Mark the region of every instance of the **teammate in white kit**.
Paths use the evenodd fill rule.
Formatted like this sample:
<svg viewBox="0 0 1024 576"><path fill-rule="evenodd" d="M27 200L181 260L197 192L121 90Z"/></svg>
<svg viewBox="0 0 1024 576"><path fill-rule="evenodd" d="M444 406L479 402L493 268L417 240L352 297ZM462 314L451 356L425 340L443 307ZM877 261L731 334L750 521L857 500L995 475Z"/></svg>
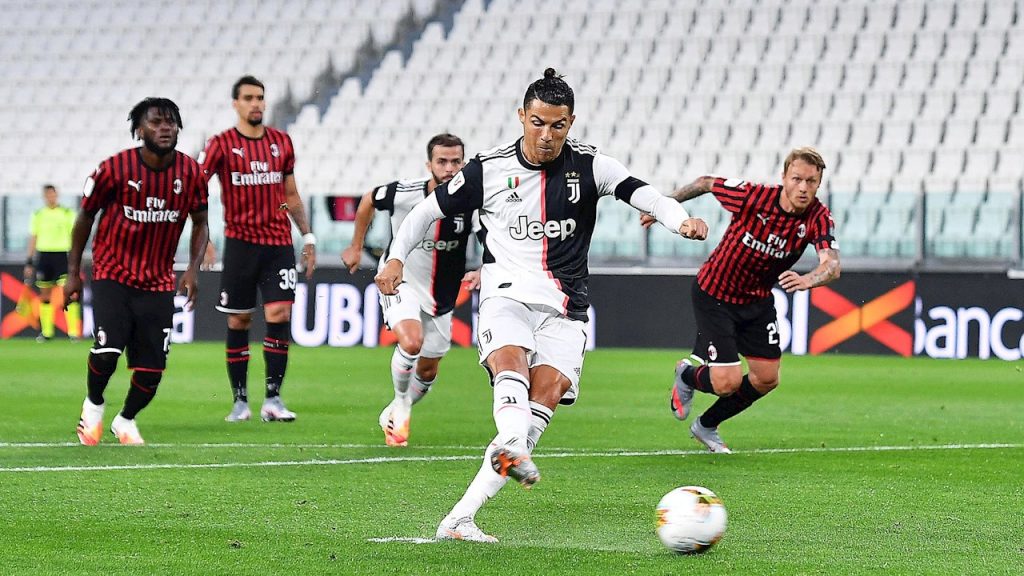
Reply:
<svg viewBox="0 0 1024 576"><path fill-rule="evenodd" d="M399 339L390 362L395 396L380 415L379 420L387 446L407 446L412 405L421 400L435 382L440 360L450 350L452 317L461 282L473 289L479 285L479 272L466 272L466 250L470 235L474 228L471 212L455 214L440 220L428 229L406 260L406 276L401 295L381 295L380 300L385 322ZM429 178L401 180L380 186L364 195L357 210L352 243L341 253L345 266L353 273L358 269L366 233L376 210L389 211L393 236L410 210L431 194L437 186L450 180L462 167L464 159L464 142L456 136L444 132L431 138L427 145ZM381 268L389 257L386 250L380 261Z"/></svg>
<svg viewBox="0 0 1024 576"><path fill-rule="evenodd" d="M613 196L652 216L673 232L694 240L707 237L706 222L689 216L679 204L630 174L620 162L566 136L575 119L573 90L550 68L528 88L518 114L524 130L523 138L478 155L447 183L409 213L393 241L386 264L374 280L383 294L402 293L403 264L432 221L449 215L477 210L486 235L481 276L481 290L477 336L481 364L490 372L493 388L493 414L498 434L485 451L484 463L462 498L438 526L436 538L496 542L475 525L475 513L502 488L510 475L528 488L539 480L539 470L529 457L559 404L572 404L577 396L586 343L587 310L589 306L587 256L596 218L596 202L603 196Z"/></svg>

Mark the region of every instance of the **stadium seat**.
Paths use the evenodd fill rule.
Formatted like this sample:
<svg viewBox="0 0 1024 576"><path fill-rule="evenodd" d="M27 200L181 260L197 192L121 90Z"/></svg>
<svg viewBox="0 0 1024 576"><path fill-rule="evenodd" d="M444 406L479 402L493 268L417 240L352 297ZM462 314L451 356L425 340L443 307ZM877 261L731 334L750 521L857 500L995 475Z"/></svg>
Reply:
<svg viewBox="0 0 1024 576"><path fill-rule="evenodd" d="M943 132L942 147L963 150L971 146L975 140L975 120L972 118L949 118L946 122Z"/></svg>
<svg viewBox="0 0 1024 576"><path fill-rule="evenodd" d="M420 171L422 140L441 129L457 130L473 151L516 137L516 94L505 93L536 78L546 61L554 63L576 89L578 118L574 133L664 182L677 182L700 172L743 171L739 176L777 179L781 157L794 144L815 144L827 156L830 186L862 192L860 198L892 189L892 198L913 198L914 191L947 187L962 192L981 187L1019 192L1024 164L1017 160L1024 144L1020 96L1024 80L1023 10L1016 0L860 1L754 0L688 5L667 1L590 0L566 5L538 0L470 0L456 5L452 28L424 19L408 38L411 50L385 45L406 13L419 18L432 14L437 0L353 0L349 2L264 0L245 34L234 26L238 4L201 1L194 7L170 1L147 3L50 1L17 4L0 27L44 30L46 43L33 42L29 33L0 35L0 101L7 102L0 118L10 135L0 143L0 158L13 169L0 176L0 192L24 188L23 179L42 168L62 187L75 187L94 159L80 150L111 152L130 144L123 129L124 106L110 103L162 89L150 69L171 70L189 127L179 144L194 154L208 136L233 122L223 83L244 69L267 79L271 104L289 90L296 97L313 96L315 78L332 62L335 71L346 71L367 39L390 51L364 77L345 80L325 105L303 106L290 128L301 158L296 172L305 191L338 190L355 194L396 171ZM57 94L82 104L84 112L45 114ZM179 29L131 26L156 12ZM538 45L529 38L553 36L572 29L573 39ZM83 135L72 140L56 136L72 118ZM54 164L47 154L75 154L71 162ZM148 59L126 56L160 45ZM430 125L408 126L410 117L429 119Z"/></svg>
<svg viewBox="0 0 1024 576"><path fill-rule="evenodd" d="M886 122L882 125L881 130L879 145L888 148L893 148L904 147L909 144L913 126L911 122L903 120L891 120Z"/></svg>
<svg viewBox="0 0 1024 576"><path fill-rule="evenodd" d="M881 121L888 117L893 101L893 96L891 92L887 91L869 92L864 94L862 106L858 114L858 119L866 121Z"/></svg>

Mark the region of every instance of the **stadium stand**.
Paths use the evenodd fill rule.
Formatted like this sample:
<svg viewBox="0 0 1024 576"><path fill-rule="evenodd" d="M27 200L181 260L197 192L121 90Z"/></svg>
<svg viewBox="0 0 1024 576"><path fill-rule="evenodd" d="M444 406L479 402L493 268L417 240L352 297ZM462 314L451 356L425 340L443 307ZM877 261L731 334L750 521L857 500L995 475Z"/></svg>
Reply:
<svg viewBox="0 0 1024 576"><path fill-rule="evenodd" d="M920 263L933 257L961 263L965 258L1020 263L1024 122L1020 100L1024 82L1024 3L1019 0L749 0L715 1L537 0L350 0L104 1L27 3L0 1L9 16L0 25L0 121L9 131L0 144L0 159L9 167L0 178L0 192L10 195L33 193L44 179L73 190L95 160L128 144L122 120L127 105L150 92L170 95L181 103L187 121L180 148L195 153L205 137L234 122L225 92L233 78L248 72L265 77L271 98L304 104L295 114L282 116L298 147L300 188L307 194L359 195L382 182L423 172L423 142L442 129L461 135L472 153L518 136L515 113L524 86L549 65L561 71L577 92L575 135L614 156L665 193L705 172L762 181L778 179L782 155L793 145L816 144L829 164L822 196L833 208L845 257ZM603 202L593 251L597 260L698 260L714 245L670 244L661 232L641 233L627 207ZM317 198L311 213L327 252L346 244L351 231L344 223L330 223ZM719 233L726 223L717 204L700 200L691 207ZM244 34L234 22L241 11L253 15ZM455 12L449 21L436 16L444 6ZM5 236L5 250L17 250L12 233ZM401 34L403 19L416 23L409 34ZM178 22L173 28L136 22ZM367 45L382 54L367 60Z"/></svg>

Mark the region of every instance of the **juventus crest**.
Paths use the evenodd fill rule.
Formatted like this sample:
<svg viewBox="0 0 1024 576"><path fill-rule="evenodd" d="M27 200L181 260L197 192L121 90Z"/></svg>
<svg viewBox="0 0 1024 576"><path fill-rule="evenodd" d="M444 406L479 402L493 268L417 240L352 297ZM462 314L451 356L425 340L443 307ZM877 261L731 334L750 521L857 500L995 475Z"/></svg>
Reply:
<svg viewBox="0 0 1024 576"><path fill-rule="evenodd" d="M569 190L569 194L568 198L569 202L574 204L579 202L581 196L580 177L579 172L568 172L566 175L566 185Z"/></svg>

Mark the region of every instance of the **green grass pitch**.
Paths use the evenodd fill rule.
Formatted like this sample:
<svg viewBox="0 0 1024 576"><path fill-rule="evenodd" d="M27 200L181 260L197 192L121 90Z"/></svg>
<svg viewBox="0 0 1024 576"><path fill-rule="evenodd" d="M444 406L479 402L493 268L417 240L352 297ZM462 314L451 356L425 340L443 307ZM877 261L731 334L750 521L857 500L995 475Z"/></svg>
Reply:
<svg viewBox="0 0 1024 576"><path fill-rule="evenodd" d="M389 349L293 349L283 397L300 418L294 423L224 423L230 403L221 344L175 345L157 399L138 419L147 447L120 447L109 433L100 447L78 447L74 430L85 389L87 343L0 341L0 519L0 574L876 574L1024 574L1024 362L956 361L851 356L785 357L781 388L720 429L734 455L705 454L669 412L667 395L677 351L600 350L588 354L578 406L559 409L535 456L543 479L531 492L510 484L476 517L482 528L500 538L500 544L376 542L370 539L428 538L476 472L485 443L493 436L489 388L472 350L456 349L444 360L436 389L413 411L411 446L388 450L375 419L390 398ZM654 536L654 506L669 489L686 484L704 485L721 495L730 514L727 535L709 554L693 557L674 556ZM107 424L122 403L129 376L122 363L107 392ZM262 399L263 358L254 344L250 391L254 409ZM701 412L713 399L699 394L694 407Z"/></svg>

